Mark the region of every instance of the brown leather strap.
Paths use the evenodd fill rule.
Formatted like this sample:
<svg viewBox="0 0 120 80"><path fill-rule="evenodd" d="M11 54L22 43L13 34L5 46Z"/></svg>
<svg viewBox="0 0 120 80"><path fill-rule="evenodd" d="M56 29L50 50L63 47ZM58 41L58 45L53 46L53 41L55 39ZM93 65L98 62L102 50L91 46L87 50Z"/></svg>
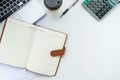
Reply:
<svg viewBox="0 0 120 80"><path fill-rule="evenodd" d="M8 17L5 21L2 31L1 35L0 36L0 42L1 42L3 35L5 28L7 21Z"/></svg>
<svg viewBox="0 0 120 80"><path fill-rule="evenodd" d="M60 56L64 55L65 51L66 48L64 46L63 49L55 50L51 51L51 56L55 57L56 56Z"/></svg>

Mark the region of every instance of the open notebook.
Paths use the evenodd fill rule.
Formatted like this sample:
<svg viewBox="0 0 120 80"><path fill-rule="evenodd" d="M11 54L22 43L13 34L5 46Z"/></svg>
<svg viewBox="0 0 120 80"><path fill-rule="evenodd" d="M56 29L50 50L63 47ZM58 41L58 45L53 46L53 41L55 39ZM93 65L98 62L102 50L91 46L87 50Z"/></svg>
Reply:
<svg viewBox="0 0 120 80"><path fill-rule="evenodd" d="M51 56L51 52L58 54L57 53L56 49L57 50L60 52L60 50L64 48L66 39L66 34L62 33L52 30L41 27L40 27L33 25L20 21L10 18L9 17L6 21L6 23L3 32L1 36L0 51L0 63L8 64L14 66L28 69L29 70L38 73L46 75L51 76L55 75L60 61L61 56Z"/></svg>

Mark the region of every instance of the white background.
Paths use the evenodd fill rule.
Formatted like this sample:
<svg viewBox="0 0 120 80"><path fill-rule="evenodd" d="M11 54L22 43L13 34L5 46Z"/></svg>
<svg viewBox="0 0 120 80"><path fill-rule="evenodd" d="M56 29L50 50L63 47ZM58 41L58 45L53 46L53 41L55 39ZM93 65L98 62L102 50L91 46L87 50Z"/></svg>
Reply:
<svg viewBox="0 0 120 80"><path fill-rule="evenodd" d="M119 5L114 8L103 20L99 22L90 15L81 5L82 1L84 0L79 0L79 1L66 15L61 18L58 17L62 14L61 13L75 0L62 0L64 1L62 6L59 10L55 11L51 11L46 9L43 3L43 0L39 0L40 4L44 7L47 13L47 15L41 20L36 24L38 24L44 27L45 27L59 31L63 32L68 34L68 38L67 40L66 47L67 49L65 54L62 58L58 71L56 76L51 78L46 78L49 80L120 80L120 7ZM38 80L42 80L43 75L39 75L28 72L23 72L25 71L20 69L14 68L9 66L5 67L7 65L2 65L1 64L2 68L0 66L0 77L2 74L2 77L6 80L12 80L16 78L14 77L21 77L25 76L24 79L18 79L21 80L30 80L36 78L34 77L39 77L40 79ZM6 78L6 77L10 77L11 78ZM4 73L1 71L5 71ZM18 74L16 72L17 70Z"/></svg>

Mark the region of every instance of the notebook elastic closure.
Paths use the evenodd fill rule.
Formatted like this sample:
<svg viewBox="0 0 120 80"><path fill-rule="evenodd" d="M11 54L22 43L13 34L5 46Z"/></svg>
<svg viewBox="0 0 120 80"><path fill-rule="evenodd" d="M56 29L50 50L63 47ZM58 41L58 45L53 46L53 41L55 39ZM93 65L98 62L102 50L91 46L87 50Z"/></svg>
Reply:
<svg viewBox="0 0 120 80"><path fill-rule="evenodd" d="M66 48L64 46L63 49L60 49L51 51L51 56L55 57L56 56L61 56L65 54L65 52Z"/></svg>

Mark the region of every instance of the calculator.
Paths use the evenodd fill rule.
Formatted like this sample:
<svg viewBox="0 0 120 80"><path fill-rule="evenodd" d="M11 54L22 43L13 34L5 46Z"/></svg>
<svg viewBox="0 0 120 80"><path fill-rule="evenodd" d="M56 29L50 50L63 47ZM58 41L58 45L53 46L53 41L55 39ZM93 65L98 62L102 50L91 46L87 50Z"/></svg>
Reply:
<svg viewBox="0 0 120 80"><path fill-rule="evenodd" d="M118 4L118 0L85 0L83 3L84 8L91 14L93 15L91 16L94 16L97 20L101 20L112 8Z"/></svg>

